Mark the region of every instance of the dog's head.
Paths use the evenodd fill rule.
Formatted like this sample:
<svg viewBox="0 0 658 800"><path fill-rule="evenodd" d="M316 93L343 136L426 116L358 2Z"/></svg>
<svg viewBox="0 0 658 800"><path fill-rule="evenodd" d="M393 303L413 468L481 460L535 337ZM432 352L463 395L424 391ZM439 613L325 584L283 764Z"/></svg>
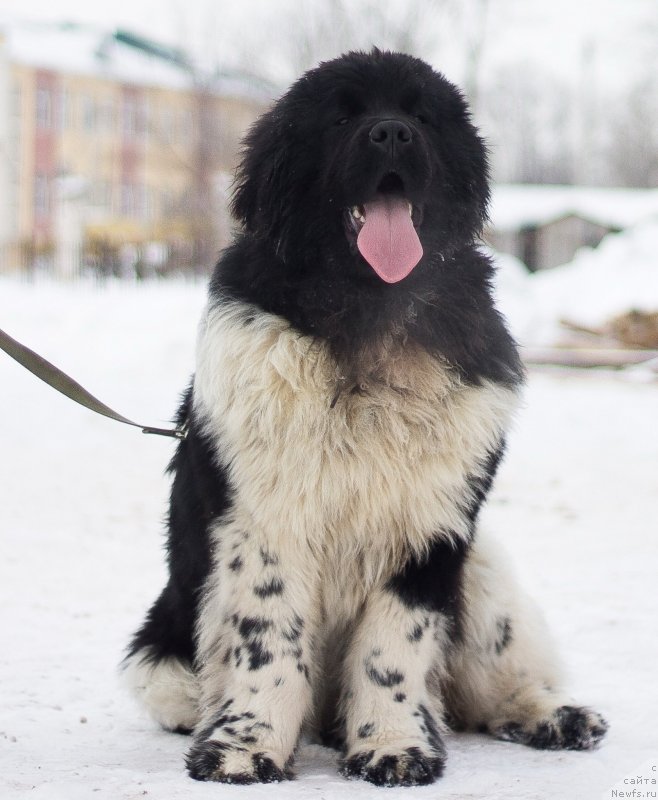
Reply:
<svg viewBox="0 0 658 800"><path fill-rule="evenodd" d="M466 102L457 88L423 61L403 54L374 51L370 53L350 53L307 72L252 128L245 141L244 156L237 175L232 211L248 232L269 243L284 261L302 268L304 260L364 277L395 283L405 278L418 263L427 265L473 239L484 223L489 195L485 146L470 121Z"/></svg>

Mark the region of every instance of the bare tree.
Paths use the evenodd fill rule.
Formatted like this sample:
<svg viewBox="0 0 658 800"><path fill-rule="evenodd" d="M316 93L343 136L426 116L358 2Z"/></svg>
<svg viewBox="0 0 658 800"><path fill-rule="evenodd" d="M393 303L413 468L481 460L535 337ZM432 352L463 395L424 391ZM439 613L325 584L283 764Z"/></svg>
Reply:
<svg viewBox="0 0 658 800"><path fill-rule="evenodd" d="M453 3L453 11L458 16L465 49L465 59L463 85L473 113L477 113L479 109L480 95L480 70L487 38L490 0L470 0L466 3Z"/></svg>
<svg viewBox="0 0 658 800"><path fill-rule="evenodd" d="M326 60L352 49L368 50L375 46L385 49L397 50L429 58L435 53L440 30L439 22L441 14L457 0L407 0L400 2L388 0L324 0L295 5L289 12L282 15L282 37L270 44L280 52L285 47L289 78L295 77L322 60Z"/></svg>
<svg viewBox="0 0 658 800"><path fill-rule="evenodd" d="M572 183L574 176L573 142L570 104L568 88L552 76L544 73L536 66L525 64L496 71L491 89L481 99L480 116L489 139L495 181L533 183Z"/></svg>
<svg viewBox="0 0 658 800"><path fill-rule="evenodd" d="M611 168L610 179L619 185L633 187L658 187L658 79L653 75L639 82L617 106L617 114L611 123L608 158Z"/></svg>

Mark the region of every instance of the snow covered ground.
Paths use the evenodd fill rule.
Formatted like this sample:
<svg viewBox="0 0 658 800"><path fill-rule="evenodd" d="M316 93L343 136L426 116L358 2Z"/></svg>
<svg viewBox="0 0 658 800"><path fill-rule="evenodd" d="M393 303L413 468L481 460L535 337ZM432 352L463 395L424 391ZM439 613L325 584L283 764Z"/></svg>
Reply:
<svg viewBox="0 0 658 800"><path fill-rule="evenodd" d="M484 517L514 559L523 580L543 606L565 659L575 697L600 709L612 724L607 742L595 753L538 752L478 735L450 735L448 769L440 782L428 788L384 790L338 777L334 752L315 746L302 746L297 759L297 781L279 786L235 787L195 783L184 772L185 737L160 732L120 689L116 667L128 639L163 583L162 524L168 487L163 471L173 447L170 440L147 436L76 407L0 354L0 541L0 619L0 798L82 799L301 798L471 798L535 800L625 797L634 789L658 797L658 785L623 781L658 778L658 588L658 536L658 383L603 373L533 372L504 466ZM191 370L196 322L204 300L204 286L179 282L111 286L28 284L2 279L0 283L0 325L67 371L108 404L146 424L166 424ZM548 325L563 301L562 275L510 279L505 269L500 288L518 334L530 331L533 318ZM618 272L606 294L629 292L623 272Z"/></svg>

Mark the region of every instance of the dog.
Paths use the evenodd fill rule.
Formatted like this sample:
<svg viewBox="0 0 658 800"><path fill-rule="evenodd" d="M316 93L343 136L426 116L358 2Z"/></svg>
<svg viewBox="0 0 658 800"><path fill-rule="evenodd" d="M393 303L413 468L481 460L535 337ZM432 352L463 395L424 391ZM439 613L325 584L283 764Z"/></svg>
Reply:
<svg viewBox="0 0 658 800"><path fill-rule="evenodd" d="M492 300L492 262L477 246L489 202L487 153L461 92L426 63L409 55L376 50L349 53L307 72L251 127L237 172L231 210L240 227L215 269L199 330L195 373L176 420L187 432L169 465L173 477L168 524L168 582L134 637L123 666L127 682L163 728L194 734L186 765L192 778L230 783L273 782L291 778L294 753L302 733L339 749L341 774L385 786L431 784L445 769L447 728L477 731L538 748L590 749L599 743L608 725L597 712L574 704L563 690L555 652L538 612L516 586L499 547L478 530L478 515L496 473L525 376L516 346Z"/></svg>

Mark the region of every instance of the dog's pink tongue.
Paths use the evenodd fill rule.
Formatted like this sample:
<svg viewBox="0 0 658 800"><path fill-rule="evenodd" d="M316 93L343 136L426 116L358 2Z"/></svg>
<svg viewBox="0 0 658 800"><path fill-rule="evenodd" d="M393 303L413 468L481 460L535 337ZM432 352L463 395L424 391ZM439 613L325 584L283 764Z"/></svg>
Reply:
<svg viewBox="0 0 658 800"><path fill-rule="evenodd" d="M423 249L410 216L408 202L402 198L387 195L383 195L376 200L364 204L365 214L365 222L358 235L357 244L360 253L380 277L388 283L395 283L406 277L419 262L423 254Z"/></svg>

